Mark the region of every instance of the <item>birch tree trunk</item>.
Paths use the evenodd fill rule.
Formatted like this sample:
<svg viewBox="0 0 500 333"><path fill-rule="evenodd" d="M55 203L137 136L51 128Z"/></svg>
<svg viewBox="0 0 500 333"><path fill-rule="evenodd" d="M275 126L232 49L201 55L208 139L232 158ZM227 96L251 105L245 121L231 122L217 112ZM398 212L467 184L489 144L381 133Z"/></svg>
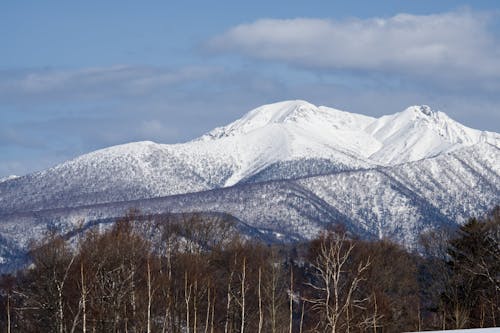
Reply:
<svg viewBox="0 0 500 333"><path fill-rule="evenodd" d="M197 321L198 305L197 301L198 297L198 282L196 279L194 283L193 303L194 318L193 319L193 332L196 333L197 333L197 325L198 319Z"/></svg>
<svg viewBox="0 0 500 333"><path fill-rule="evenodd" d="M210 328L210 333L214 333L214 322L215 308L216 294L216 290L214 290L214 294L212 304L211 322L210 324L211 330Z"/></svg>
<svg viewBox="0 0 500 333"><path fill-rule="evenodd" d="M62 288L64 284L63 282L62 286L59 286L58 289L58 306L59 326L59 331L60 333L64 333L64 316L63 307L62 292Z"/></svg>
<svg viewBox="0 0 500 333"><path fill-rule="evenodd" d="M185 278L184 276L185 282L184 295L185 299L186 309L186 333L189 333L190 331L190 309L189 305L191 296L191 285L189 285L189 293L188 290L188 284L187 271L185 271Z"/></svg>
<svg viewBox="0 0 500 333"><path fill-rule="evenodd" d="M261 333L262 331L263 323L263 319L262 300L261 285L262 271L262 267L259 267L258 274L258 298L259 314L258 333Z"/></svg>
<svg viewBox="0 0 500 333"><path fill-rule="evenodd" d="M151 313L152 297L151 274L150 259L148 255L147 262L147 287L148 293L147 314L147 333L151 333Z"/></svg>
<svg viewBox="0 0 500 333"><path fill-rule="evenodd" d="M246 289L245 285L246 275L246 257L244 257L243 260L242 274L241 285L241 299L242 297L241 306L241 324L240 333L244 333L245 323L245 299Z"/></svg>
<svg viewBox="0 0 500 333"><path fill-rule="evenodd" d="M272 333L276 333L276 329L277 311L276 306L277 308L276 289L277 289L278 277L277 270L273 262L273 265L271 271L271 329Z"/></svg>
<svg viewBox="0 0 500 333"><path fill-rule="evenodd" d="M230 310L232 296L231 294L231 290L232 280L234 275L234 271L232 268L228 281L227 290L227 294L226 313L226 317L224 333L228 333L229 326Z"/></svg>
<svg viewBox="0 0 500 333"><path fill-rule="evenodd" d="M204 332L207 333L208 333L209 327L210 314L211 304L211 296L210 289L211 291L210 285L207 289L207 305L205 323L205 327Z"/></svg>
<svg viewBox="0 0 500 333"><path fill-rule="evenodd" d="M82 260L80 267L80 273L82 293L82 333L86 333L86 294L87 292L84 277L84 267L83 262Z"/></svg>
<svg viewBox="0 0 500 333"><path fill-rule="evenodd" d="M73 255L67 267L66 268L64 275L60 281L56 281L56 286L58 293L58 313L59 327L59 331L60 333L64 333L64 318L63 297L63 291L65 283L69 273L69 271L75 259L75 255ZM56 276L56 274L54 271L54 276Z"/></svg>
<svg viewBox="0 0 500 333"><path fill-rule="evenodd" d="M302 302L301 311L301 317L300 322L299 333L302 333L303 331L304 314L304 312L305 302Z"/></svg>

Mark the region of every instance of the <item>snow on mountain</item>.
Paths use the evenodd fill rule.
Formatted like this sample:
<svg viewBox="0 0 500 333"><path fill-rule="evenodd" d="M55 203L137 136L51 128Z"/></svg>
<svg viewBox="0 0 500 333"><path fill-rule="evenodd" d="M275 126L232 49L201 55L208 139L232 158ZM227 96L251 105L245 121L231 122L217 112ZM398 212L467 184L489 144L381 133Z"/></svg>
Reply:
<svg viewBox="0 0 500 333"><path fill-rule="evenodd" d="M427 159L394 166L363 171L356 171L301 179L299 183L316 194L320 198L351 218L360 228L379 236L397 240L408 245L414 245L420 233L427 229L464 222L471 216L481 216L500 202L500 149L487 143L480 143L475 145Z"/></svg>
<svg viewBox="0 0 500 333"><path fill-rule="evenodd" d="M377 145L368 144L369 138L361 131L376 119L367 116L350 113L326 107L317 107L307 102L298 100L299 101L287 101L263 106L251 111L238 120L224 127L219 127L203 136L200 140L221 139L219 138L241 136L270 127L275 128L281 128L290 133L292 139L297 145L296 154L303 157L313 148L307 144L313 143L320 146L325 145L335 147L342 150L349 150L354 153L364 152L366 154L376 149Z"/></svg>
<svg viewBox="0 0 500 333"><path fill-rule="evenodd" d="M500 147L500 134L475 130L464 126L449 118L445 113L432 110L429 106L423 106L412 106L401 112L388 116L384 116L371 123L365 130L381 144L381 148L368 158L381 164L391 165L408 162L430 157L481 142L487 142Z"/></svg>
<svg viewBox="0 0 500 333"><path fill-rule="evenodd" d="M20 177L15 175L14 175L10 175L2 178L0 178L0 183L10 180L15 179Z"/></svg>
<svg viewBox="0 0 500 333"><path fill-rule="evenodd" d="M427 159L394 166L343 172L297 179L241 184L231 187L180 195L130 201L125 201L62 209L55 209L33 212L18 212L0 217L0 246L0 256L23 259L20 254L30 238L37 238L49 229L57 229L67 233L84 221L84 225L105 224L124 214L131 208L138 208L145 214L188 212L200 212L229 213L240 221L239 227L260 237L275 238L278 233L283 236L277 240L298 240L311 238L332 223L342 223L352 232L365 238L390 238L410 247L415 247L420 233L433 228L455 226L471 216L481 216L500 201L500 149L488 143L481 143Z"/></svg>
<svg viewBox="0 0 500 333"><path fill-rule="evenodd" d="M196 172L196 165L186 165L187 161L183 159L181 150L177 151L171 146L161 145L150 142L139 142L108 148L87 154L49 169L12 180L0 183L0 212L25 211L59 207L76 206L103 202L129 200L192 191L200 191L218 186L209 181L216 181L217 176L223 178L224 167L222 163L213 164L215 169L210 174L211 178L202 178Z"/></svg>
<svg viewBox="0 0 500 333"><path fill-rule="evenodd" d="M376 164L391 165L417 160L481 142L487 142L498 146L500 142L500 134L475 130L459 124L440 111L434 111L428 106L412 106L401 112L377 119L321 106L317 107L306 101L287 101L263 106L251 111L240 119L226 126L217 128L201 137L201 140L214 140L229 137L240 137L266 129L278 128L287 132L295 146L293 157L308 157L318 158L323 149L318 149L312 156L307 154L318 146L331 148L348 153Z"/></svg>
<svg viewBox="0 0 500 333"><path fill-rule="evenodd" d="M499 134L477 131L458 124L442 113L433 111L426 107L411 107L402 112L377 119L324 107L317 107L307 102L298 100L282 102L263 106L251 111L238 120L224 127L218 128L195 140L182 144L167 145L150 142L138 142L107 148L87 154L44 171L0 183L0 213L85 205L107 202L141 199L200 191L230 186L243 182L252 182L319 175L334 172L372 168L382 165L393 165L426 158L480 142L489 142L498 147L500 140Z"/></svg>
<svg viewBox="0 0 500 333"><path fill-rule="evenodd" d="M443 113L424 106L414 106L393 115L374 118L311 104L300 100L265 105L251 111L235 122L216 129L192 141L173 145L139 142L116 146L92 152L43 171L0 182L0 256L14 257L22 252L27 239L42 234L48 227L69 230L79 221L100 221L119 216L132 206L151 212L211 211L232 213L244 225L260 232L280 233L289 239L310 238L332 221L343 221L354 232L367 237L389 237L406 244L414 244L419 233L429 228L461 222L469 216L482 214L500 202L500 135L468 128L456 122Z"/></svg>

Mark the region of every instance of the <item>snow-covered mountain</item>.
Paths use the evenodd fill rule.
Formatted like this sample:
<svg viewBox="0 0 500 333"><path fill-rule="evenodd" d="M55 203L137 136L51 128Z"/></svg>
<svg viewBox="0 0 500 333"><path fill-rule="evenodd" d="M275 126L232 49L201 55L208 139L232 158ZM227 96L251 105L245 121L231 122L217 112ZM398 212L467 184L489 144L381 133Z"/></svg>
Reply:
<svg viewBox="0 0 500 333"><path fill-rule="evenodd" d="M412 106L401 112L378 119L321 106L317 107L305 101L287 101L263 106L253 110L229 125L218 128L190 142L171 145L140 142L111 147L84 155L44 171L0 182L0 236L5 239L4 244L27 238L27 234L35 236L49 224L64 229L72 228L76 218L87 221L108 219L124 213L128 207L134 206L152 212L181 211L211 211L231 213L247 226L292 238L309 238L329 223L341 220L357 233L372 237L390 237L412 245L421 231L431 227L462 222L467 216L481 214L500 202L500 134L471 129L456 122L441 112L432 110L427 106Z"/></svg>
<svg viewBox="0 0 500 333"><path fill-rule="evenodd" d="M381 144L381 148L370 156L371 160L384 164L392 164L418 160L430 157L482 142L490 143L496 146L500 146L500 136L496 133L480 131L466 127L449 118L445 113L431 110L428 106L412 106L402 112L380 118L370 124L365 130Z"/></svg>
<svg viewBox="0 0 500 333"><path fill-rule="evenodd" d="M2 178L0 178L0 183L10 180L15 179L20 177L15 175L14 175L10 175Z"/></svg>
<svg viewBox="0 0 500 333"><path fill-rule="evenodd" d="M0 214L15 212L79 206L107 202L141 199L202 191L230 186L240 183L303 177L342 171L363 169L400 164L430 157L482 142L500 146L500 135L471 129L459 124L440 112L434 112L428 107L411 107L402 112L377 119L324 107L318 107L303 101L288 101L264 106L251 111L240 119L224 127L218 128L199 138L183 144L166 145L149 142L138 142L112 147L87 154L44 171L0 183Z"/></svg>

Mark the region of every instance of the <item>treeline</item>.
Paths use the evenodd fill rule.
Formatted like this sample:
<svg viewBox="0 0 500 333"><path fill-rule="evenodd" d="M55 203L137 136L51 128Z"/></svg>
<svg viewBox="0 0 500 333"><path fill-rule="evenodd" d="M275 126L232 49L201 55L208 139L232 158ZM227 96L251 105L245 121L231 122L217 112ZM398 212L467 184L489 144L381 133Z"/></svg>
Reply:
<svg viewBox="0 0 500 333"><path fill-rule="evenodd" d="M340 228L326 232L311 242L288 245L268 245L242 238L236 232L232 223L223 218L186 215L182 220L161 216L140 217L133 212L104 231L88 230L70 241L59 235L50 235L32 245L30 253L32 264L14 275L3 276L0 282L0 331L11 332L211 332L390 332L498 326L500 322L500 248L500 210L496 209L490 217L482 220L472 219L454 233L433 232L422 236L423 254L410 253L402 247L386 240L366 241L357 239Z"/></svg>

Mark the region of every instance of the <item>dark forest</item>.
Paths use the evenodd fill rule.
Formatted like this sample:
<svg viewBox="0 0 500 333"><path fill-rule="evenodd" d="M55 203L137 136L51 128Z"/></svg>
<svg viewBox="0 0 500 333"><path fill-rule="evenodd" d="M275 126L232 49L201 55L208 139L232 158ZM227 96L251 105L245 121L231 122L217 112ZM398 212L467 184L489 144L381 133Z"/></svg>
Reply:
<svg viewBox="0 0 500 333"><path fill-rule="evenodd" d="M104 230L92 229L72 238L53 233L30 245L30 266L13 274L1 276L0 330L7 332L225 332L392 332L481 327L494 327L500 325L500 248L500 209L496 208L489 216L481 219L472 218L457 230L428 232L421 236L419 251L411 251L388 240L361 240L345 231L340 224L311 241L291 244L267 244L240 236L229 219L193 214L175 219L164 216L143 216L133 211Z"/></svg>

